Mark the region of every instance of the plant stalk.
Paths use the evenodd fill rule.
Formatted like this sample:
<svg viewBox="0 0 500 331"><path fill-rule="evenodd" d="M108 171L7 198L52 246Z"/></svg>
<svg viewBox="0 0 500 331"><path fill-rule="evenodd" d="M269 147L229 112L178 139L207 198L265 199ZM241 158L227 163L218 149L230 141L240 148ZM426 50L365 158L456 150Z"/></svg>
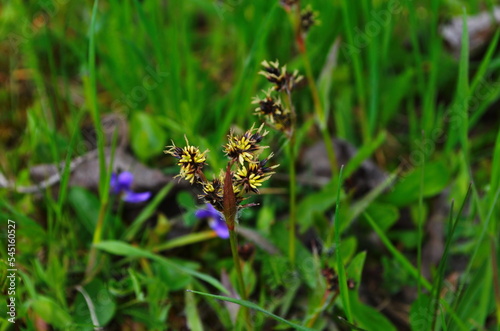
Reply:
<svg viewBox="0 0 500 331"><path fill-rule="evenodd" d="M231 250L233 258L234 265L236 270L238 285L240 289L239 293L243 300L247 300L248 296L243 277L243 275L240 261L238 251L237 235L235 230L234 229L229 229ZM253 330L251 322L248 308L241 306L241 309L244 317L247 330Z"/></svg>
<svg viewBox="0 0 500 331"><path fill-rule="evenodd" d="M295 267L296 257L296 180L295 157L295 135L293 132L289 142L289 175L289 197L290 201L289 216L289 257L292 267Z"/></svg>

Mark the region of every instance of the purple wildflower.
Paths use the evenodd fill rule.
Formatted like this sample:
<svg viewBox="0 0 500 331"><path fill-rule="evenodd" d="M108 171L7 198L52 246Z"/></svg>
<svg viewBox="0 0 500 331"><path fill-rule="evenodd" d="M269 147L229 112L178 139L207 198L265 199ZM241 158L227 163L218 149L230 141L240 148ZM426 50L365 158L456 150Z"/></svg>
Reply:
<svg viewBox="0 0 500 331"><path fill-rule="evenodd" d="M112 173L110 185L112 194L120 195L122 200L132 203L138 203L143 202L147 200L151 197L151 192L134 193L131 189L132 183L134 179L133 173L127 172L122 172L118 174Z"/></svg>
<svg viewBox="0 0 500 331"><path fill-rule="evenodd" d="M209 225L211 229L213 229L220 238L225 239L229 238L229 231L225 221L221 213L214 208L211 204L206 204L206 209L201 209L196 211L195 216L201 219L205 218L209 220Z"/></svg>

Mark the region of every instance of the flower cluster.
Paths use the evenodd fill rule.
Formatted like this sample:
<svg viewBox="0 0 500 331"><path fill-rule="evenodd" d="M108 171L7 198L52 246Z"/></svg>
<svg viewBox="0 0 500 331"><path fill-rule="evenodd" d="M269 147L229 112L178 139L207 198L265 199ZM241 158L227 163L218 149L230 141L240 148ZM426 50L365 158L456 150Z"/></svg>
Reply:
<svg viewBox="0 0 500 331"><path fill-rule="evenodd" d="M266 123L270 126L291 136L295 119L295 112L291 103L291 93L296 88L297 84L303 80L303 76L299 75L297 69L292 73L286 71L286 65L280 67L278 60L274 61L262 61L263 70L258 73L265 77L270 82L275 85L264 93L264 97L254 97L252 103L258 105L254 112L258 115L264 117ZM275 96L276 93L281 93L286 95L287 106L284 105L279 95Z"/></svg>
<svg viewBox="0 0 500 331"><path fill-rule="evenodd" d="M190 146L186 138L187 146L183 148L177 147L173 142L164 152L171 155L179 160L177 164L181 167L179 177L183 178L192 184L196 183L201 185L202 191L200 198L220 212L224 213L225 203L229 199L227 195L231 192L232 197L237 208L243 208L251 205L240 205L246 199L245 195L251 192L259 194L258 188L274 174L274 169L279 165L267 166L268 161L272 157L272 153L266 158L259 161L259 155L266 147L259 144L268 132L262 130L263 126L260 126L257 130L253 127L241 135L238 135L232 132L228 135L228 140L227 144L223 146L223 150L229 159L229 173L231 185L231 190L224 186L227 181L225 180L226 173L222 172L218 177L208 180L203 172L203 168L206 164L206 151L202 153L197 147ZM237 169L231 170L234 165Z"/></svg>
<svg viewBox="0 0 500 331"><path fill-rule="evenodd" d="M284 107L279 97L275 99L272 95L272 90L268 90L265 94L264 98L254 97L252 103L259 105L255 109L255 113L265 118L269 125L280 131L284 132L288 132L290 130L292 122L292 114L289 108Z"/></svg>
<svg viewBox="0 0 500 331"><path fill-rule="evenodd" d="M318 16L319 16L318 12L312 10L311 6L307 6L307 8L303 9L300 15L300 22L301 30L303 33L307 33L311 27L315 25L319 25Z"/></svg>
<svg viewBox="0 0 500 331"><path fill-rule="evenodd" d="M274 89L277 91L285 91L289 92L293 90L296 86L303 78L303 76L298 75L298 71L290 72L286 71L286 65L280 68L279 63L277 60L273 62L264 60L261 64L262 64L263 68L259 73L265 77L271 83L275 84Z"/></svg>
<svg viewBox="0 0 500 331"><path fill-rule="evenodd" d="M253 127L240 136L235 135L232 131L228 137L228 143L224 147L224 151L227 156L232 160L236 162L237 160L242 166L246 160L246 162L254 162L256 156L262 149L267 147L258 146L262 140L264 136L268 134L267 130L261 133L263 126L262 126L254 132Z"/></svg>
<svg viewBox="0 0 500 331"><path fill-rule="evenodd" d="M270 167L266 167L267 161L273 156L272 152L269 157L257 162L254 161L249 163L246 167L244 165L238 169L234 176L235 180L236 186L244 192L247 193L251 191L257 194L259 193L258 189L262 184L264 182L269 179L274 172L273 170L278 166L276 165Z"/></svg>
<svg viewBox="0 0 500 331"><path fill-rule="evenodd" d="M183 148L177 147L172 141L172 145L164 152L173 156L179 160L177 164L181 167L179 177L183 178L188 181L192 184L199 179L199 177L203 174L202 172L206 159L206 154L208 150L202 152L196 147L190 146L186 137L187 146Z"/></svg>

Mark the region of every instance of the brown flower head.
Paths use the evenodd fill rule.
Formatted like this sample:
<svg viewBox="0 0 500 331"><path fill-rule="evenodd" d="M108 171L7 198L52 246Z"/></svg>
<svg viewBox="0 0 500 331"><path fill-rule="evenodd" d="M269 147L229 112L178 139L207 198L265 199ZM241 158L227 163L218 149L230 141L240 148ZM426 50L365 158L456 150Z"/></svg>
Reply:
<svg viewBox="0 0 500 331"><path fill-rule="evenodd" d="M210 204L217 210L223 214L224 208L224 183L223 181L224 177L222 173L218 178L215 178L211 181L205 181L201 183L203 192L198 197L205 202ZM244 199L239 188L233 184L233 191L235 195L236 204L240 204Z"/></svg>
<svg viewBox="0 0 500 331"><path fill-rule="evenodd" d="M215 178L211 181L203 182L202 187L203 193L198 196L206 202L211 204L216 209L222 212L223 208L223 185L221 179Z"/></svg>
<svg viewBox="0 0 500 331"><path fill-rule="evenodd" d="M245 161L250 162L254 162L255 156L261 150L267 147L263 147L259 145L263 137L269 132L265 131L261 133L263 126L262 124L256 131L253 126L241 136L235 135L232 131L228 137L228 143L224 147L224 151L227 156L234 161L238 161L242 166Z"/></svg>
<svg viewBox="0 0 500 331"><path fill-rule="evenodd" d="M286 65L280 68L277 60L274 62L270 61L270 62L264 60L262 63L263 69L258 73L264 76L267 80L275 85L274 89L277 91L291 91L303 78L303 76L298 75L298 71L296 70L292 73L286 72Z"/></svg>
<svg viewBox="0 0 500 331"><path fill-rule="evenodd" d="M292 119L292 115L291 111L283 106L280 99L275 100L271 95L271 91L265 92L266 96L263 98L255 97L252 102L254 104L258 104L258 106L255 110L255 113L265 117L269 125L283 132L289 132L291 128Z"/></svg>
<svg viewBox="0 0 500 331"><path fill-rule="evenodd" d="M301 29L303 33L307 33L312 26L317 25L320 23L317 19L319 15L318 12L312 10L311 6L307 6L301 13L300 19Z"/></svg>
<svg viewBox="0 0 500 331"><path fill-rule="evenodd" d="M198 147L190 146L188 141L186 137L187 146L183 148L177 147L172 141L172 146L168 146L164 153L169 154L178 159L177 165L181 166L179 177L183 178L188 181L192 184L199 178L202 173L203 168L206 160L206 154L208 150L201 152Z"/></svg>

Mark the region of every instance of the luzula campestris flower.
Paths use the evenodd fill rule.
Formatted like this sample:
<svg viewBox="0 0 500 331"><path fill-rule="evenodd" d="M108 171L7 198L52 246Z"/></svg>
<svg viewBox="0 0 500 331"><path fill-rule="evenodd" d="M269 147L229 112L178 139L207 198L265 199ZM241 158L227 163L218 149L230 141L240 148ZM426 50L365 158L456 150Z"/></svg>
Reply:
<svg viewBox="0 0 500 331"><path fill-rule="evenodd" d="M179 160L177 164L181 167L179 177L183 178L188 181L192 184L196 181L202 172L203 167L206 163L206 154L208 150L201 152L198 147L190 146L186 137L187 146L183 148L177 147L174 143L164 152L173 156Z"/></svg>
<svg viewBox="0 0 500 331"><path fill-rule="evenodd" d="M272 152L269 157L261 161L257 162L250 163L246 166L241 166L235 174L234 176L236 184L243 192L247 193L251 191L258 194L259 193L258 189L262 184L264 182L270 178L270 176L276 172L272 171L279 165L275 165L270 167L266 167L267 161L273 156Z"/></svg>
<svg viewBox="0 0 500 331"><path fill-rule="evenodd" d="M282 104L280 98L274 98L272 95L272 90L268 90L265 94L265 98L254 97L252 103L259 106L255 109L255 113L259 115L264 117L267 124L276 129L283 132L289 132L291 128L292 119L292 115L291 111Z"/></svg>
<svg viewBox="0 0 500 331"><path fill-rule="evenodd" d="M297 70L291 73L286 71L286 65L280 68L278 59L274 62L270 61L269 62L264 60L261 64L262 64L263 68L259 73L265 77L271 83L275 84L274 89L277 91L291 91L304 77L299 75Z"/></svg>
<svg viewBox="0 0 500 331"><path fill-rule="evenodd" d="M311 6L307 6L306 8L302 10L300 17L300 20L301 30L303 33L307 33L311 27L315 25L319 25L318 16L319 16L318 12L312 10Z"/></svg>
<svg viewBox="0 0 500 331"><path fill-rule="evenodd" d="M242 166L246 160L246 162L253 162L258 153L264 148L267 148L259 145L265 135L269 133L266 131L261 133L263 126L262 124L256 131L253 127L251 129L246 131L243 135L238 136L231 132L228 137L228 143L224 147L224 151L227 156L234 161L238 161Z"/></svg>
<svg viewBox="0 0 500 331"><path fill-rule="evenodd" d="M179 160L177 164L181 167L179 176L192 183L199 183L202 187L202 193L199 197L219 211L226 215L227 211L228 200L231 200L231 208L243 208L251 205L241 205L242 201L246 199L244 195L250 192L259 193L258 188L272 176L274 170L278 165L267 167L266 165L271 156L259 161L258 155L268 146L261 146L260 143L268 131L262 131L263 124L257 129L251 128L241 135L237 135L232 132L228 135L228 142L224 147L224 152L230 160L227 169L218 177L208 181L203 172L206 159L206 151L202 153L198 147L190 146L186 138L187 146L183 148L177 147L174 143L166 148L165 153L173 156ZM233 165L237 166L236 170L231 170Z"/></svg>

